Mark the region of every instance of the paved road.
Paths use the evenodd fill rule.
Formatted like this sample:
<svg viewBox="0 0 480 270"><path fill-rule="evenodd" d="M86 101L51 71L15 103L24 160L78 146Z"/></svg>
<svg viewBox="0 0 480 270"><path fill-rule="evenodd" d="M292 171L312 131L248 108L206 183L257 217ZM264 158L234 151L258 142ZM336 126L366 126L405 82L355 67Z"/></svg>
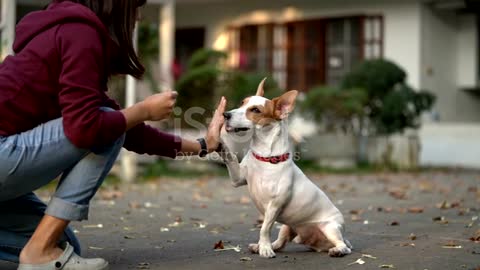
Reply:
<svg viewBox="0 0 480 270"><path fill-rule="evenodd" d="M93 203L89 221L73 224L84 247L84 255L104 257L109 261L112 269L279 269L380 269L381 265L397 269L428 270L445 269L480 269L480 244L469 240L480 228L480 204L480 172L428 172L416 174L326 175L311 175L312 179L330 196L344 214L347 222L347 237L355 247L353 254L342 258L330 258L327 254L312 252L302 246L291 244L274 259L263 259L245 250L248 243L257 241L259 230L255 227L258 213L250 201L245 187L233 189L226 178L206 178L186 180L163 179L147 184L121 187L118 193L108 188L99 193ZM214 244L221 239L225 245L239 246L241 250L213 251ZM0 262L0 269L13 270L16 265ZM350 264L361 258L365 264ZM121 197L111 199L114 194Z"/></svg>

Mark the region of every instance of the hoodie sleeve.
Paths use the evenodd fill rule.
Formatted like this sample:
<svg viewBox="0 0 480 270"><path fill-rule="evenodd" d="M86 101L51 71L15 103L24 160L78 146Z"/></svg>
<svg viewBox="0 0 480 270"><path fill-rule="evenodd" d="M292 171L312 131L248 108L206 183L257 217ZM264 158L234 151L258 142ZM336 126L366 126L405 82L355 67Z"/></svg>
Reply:
<svg viewBox="0 0 480 270"><path fill-rule="evenodd" d="M128 150L141 154L158 155L173 158L175 158L177 154L181 149L181 138L172 134L163 132L151 126L142 123L130 129L126 134L126 137L124 147ZM116 110L120 110L121 108L119 104L105 95L106 99L105 106L109 107Z"/></svg>
<svg viewBox="0 0 480 270"><path fill-rule="evenodd" d="M121 112L117 111L104 112L100 110L104 102L104 95L103 91L105 79L105 51L100 33L91 25L84 23L70 23L59 26L56 36L56 43L62 67L59 78L59 102L62 112L64 131L68 139L78 148L91 149L96 146L104 146L112 143L126 131L126 120Z"/></svg>

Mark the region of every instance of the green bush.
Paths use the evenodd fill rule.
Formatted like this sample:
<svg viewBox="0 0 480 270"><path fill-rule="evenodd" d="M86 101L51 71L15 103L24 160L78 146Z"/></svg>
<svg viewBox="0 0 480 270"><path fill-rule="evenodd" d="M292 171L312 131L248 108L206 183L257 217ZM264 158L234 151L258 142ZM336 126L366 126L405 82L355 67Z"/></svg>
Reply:
<svg viewBox="0 0 480 270"><path fill-rule="evenodd" d="M362 116L364 112L364 106L366 99L365 91L357 88L347 91L343 91L338 88L320 86L312 89L307 92L304 101L300 103L300 110L308 117L312 118L319 123L323 123L328 131L333 131L340 128L343 130L348 130L353 131L353 126L352 119L357 118Z"/></svg>
<svg viewBox="0 0 480 270"><path fill-rule="evenodd" d="M352 89L363 89L366 95L364 106L364 117L361 123L361 129L366 129L371 134L386 134L401 133L407 128L418 128L420 123L419 118L423 112L428 110L432 107L436 97L431 93L425 90L417 91L408 86L406 82L407 77L406 72L393 62L386 60L379 59L365 61L346 76L341 84L343 91L349 92Z"/></svg>
<svg viewBox="0 0 480 270"><path fill-rule="evenodd" d="M427 91L417 91L406 84L407 77L406 72L393 62L386 60L369 60L362 63L344 78L339 88L335 88L322 86L316 87L307 92L305 100L300 105L303 112L314 119L317 123L322 124L330 131L340 128L354 134L386 134L401 133L407 128L419 128L421 114L431 108L435 100L435 96Z"/></svg>
<svg viewBox="0 0 480 270"><path fill-rule="evenodd" d="M220 77L223 72L221 68L222 61L228 56L225 53L209 49L200 49L194 53L188 63L186 72L180 77L176 83L175 88L178 92L177 105L184 112L193 107L198 107L210 112L214 108L216 101L214 100ZM191 116L196 122L204 123L209 115L205 113L197 113ZM189 127L186 121L182 114L182 126Z"/></svg>

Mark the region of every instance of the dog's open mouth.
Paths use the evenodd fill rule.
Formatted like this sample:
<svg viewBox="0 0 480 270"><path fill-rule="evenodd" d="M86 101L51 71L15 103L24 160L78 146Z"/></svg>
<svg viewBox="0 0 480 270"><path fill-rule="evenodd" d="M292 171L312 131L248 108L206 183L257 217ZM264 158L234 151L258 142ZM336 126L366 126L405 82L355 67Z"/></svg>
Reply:
<svg viewBox="0 0 480 270"><path fill-rule="evenodd" d="M228 125L226 125L225 128L226 131L229 132L233 132L235 133L243 131L247 131L250 129L246 127L232 127Z"/></svg>

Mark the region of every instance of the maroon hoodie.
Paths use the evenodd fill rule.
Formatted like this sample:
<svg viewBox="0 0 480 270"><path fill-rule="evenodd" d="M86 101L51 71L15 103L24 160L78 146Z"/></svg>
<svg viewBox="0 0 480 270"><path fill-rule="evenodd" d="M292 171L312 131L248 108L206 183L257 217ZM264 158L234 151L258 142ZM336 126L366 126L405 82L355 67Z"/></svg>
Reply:
<svg viewBox="0 0 480 270"><path fill-rule="evenodd" d="M45 10L31 13L22 19L16 27L16 38L14 44L15 56L8 56L0 66L0 136L7 136L27 131L41 124L62 116L65 135L77 147L87 149L110 144L120 137L126 131L126 120L120 111L104 112L99 109L104 105L119 111L118 104L106 96L107 88L109 57L115 47L106 28L95 14L84 6L67 1L53 3ZM124 147L135 152L174 157L181 147L181 139L144 124L140 124L127 132Z"/></svg>

